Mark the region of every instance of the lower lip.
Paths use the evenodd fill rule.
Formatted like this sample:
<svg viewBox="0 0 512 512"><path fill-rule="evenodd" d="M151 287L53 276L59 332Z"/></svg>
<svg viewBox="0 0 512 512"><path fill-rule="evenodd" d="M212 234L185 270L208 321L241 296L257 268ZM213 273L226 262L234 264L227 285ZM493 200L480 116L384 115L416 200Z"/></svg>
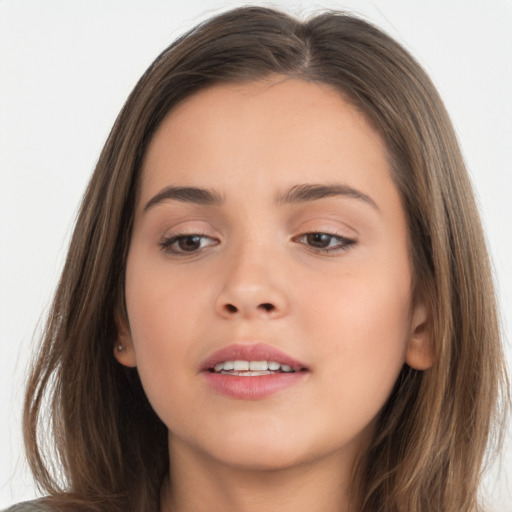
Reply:
<svg viewBox="0 0 512 512"><path fill-rule="evenodd" d="M270 375L264 375L248 377L235 376L210 372L203 372L207 382L216 392L233 398L247 400L257 400L265 398L285 389L290 387L304 379L308 372L304 371L298 371L287 373L278 373Z"/></svg>

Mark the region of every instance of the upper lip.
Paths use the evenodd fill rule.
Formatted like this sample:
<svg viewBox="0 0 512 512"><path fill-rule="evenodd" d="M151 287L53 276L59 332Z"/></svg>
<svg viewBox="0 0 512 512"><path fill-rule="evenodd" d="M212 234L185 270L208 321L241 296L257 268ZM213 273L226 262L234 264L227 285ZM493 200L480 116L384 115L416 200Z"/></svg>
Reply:
<svg viewBox="0 0 512 512"><path fill-rule="evenodd" d="M270 345L263 343L245 344L237 343L222 348L214 352L203 361L200 366L200 371L205 371L213 369L216 365L222 362L227 361L243 360L248 361L273 361L291 366L296 371L308 369L306 365L278 349Z"/></svg>

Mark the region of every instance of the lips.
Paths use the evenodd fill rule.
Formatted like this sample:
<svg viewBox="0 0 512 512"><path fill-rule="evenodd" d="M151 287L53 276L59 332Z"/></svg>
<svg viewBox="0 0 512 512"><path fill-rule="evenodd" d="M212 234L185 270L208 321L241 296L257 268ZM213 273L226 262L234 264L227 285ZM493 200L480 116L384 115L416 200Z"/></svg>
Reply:
<svg viewBox="0 0 512 512"><path fill-rule="evenodd" d="M214 392L234 399L251 400L260 400L299 383L308 375L309 371L306 365L272 346L264 344L235 344L223 348L215 352L200 365L200 374L204 377L206 382Z"/></svg>

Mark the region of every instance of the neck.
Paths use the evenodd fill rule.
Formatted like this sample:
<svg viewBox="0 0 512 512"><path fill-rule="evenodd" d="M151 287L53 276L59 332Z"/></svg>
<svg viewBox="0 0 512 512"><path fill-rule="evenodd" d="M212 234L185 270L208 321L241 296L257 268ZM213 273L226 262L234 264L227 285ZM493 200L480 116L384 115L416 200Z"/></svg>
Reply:
<svg viewBox="0 0 512 512"><path fill-rule="evenodd" d="M329 455L319 460L305 462L288 468L267 470L232 467L211 459L187 446L171 444L176 449L172 449L170 473L173 479L167 478L162 487L161 512L224 512L229 509L239 512L276 512L284 510L292 510L296 512L354 512L356 508L350 505L350 484L354 459L348 464L338 456Z"/></svg>

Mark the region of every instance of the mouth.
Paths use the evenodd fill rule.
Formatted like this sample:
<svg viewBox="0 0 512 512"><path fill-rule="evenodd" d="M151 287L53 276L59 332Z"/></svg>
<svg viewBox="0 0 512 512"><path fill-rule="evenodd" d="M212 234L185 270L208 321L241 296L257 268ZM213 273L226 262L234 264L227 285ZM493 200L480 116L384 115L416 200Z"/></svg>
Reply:
<svg viewBox="0 0 512 512"><path fill-rule="evenodd" d="M257 361L236 360L232 361L226 361L216 364L213 369L208 369L212 373L219 373L225 375L243 376L248 377L252 376L271 375L279 373L292 373L296 371L293 367L287 364L283 364L276 361Z"/></svg>
<svg viewBox="0 0 512 512"><path fill-rule="evenodd" d="M257 344L238 344L230 345L219 350L210 355L200 366L200 371L207 371L211 373L215 373L242 376L253 376L283 373L291 373L303 371L308 371L307 365L295 359L278 349L270 345L259 343Z"/></svg>
<svg viewBox="0 0 512 512"><path fill-rule="evenodd" d="M272 346L264 344L235 344L224 348L214 353L201 365L200 370L213 390L231 398L255 400L264 398L286 388L302 380L310 372L306 365Z"/></svg>

